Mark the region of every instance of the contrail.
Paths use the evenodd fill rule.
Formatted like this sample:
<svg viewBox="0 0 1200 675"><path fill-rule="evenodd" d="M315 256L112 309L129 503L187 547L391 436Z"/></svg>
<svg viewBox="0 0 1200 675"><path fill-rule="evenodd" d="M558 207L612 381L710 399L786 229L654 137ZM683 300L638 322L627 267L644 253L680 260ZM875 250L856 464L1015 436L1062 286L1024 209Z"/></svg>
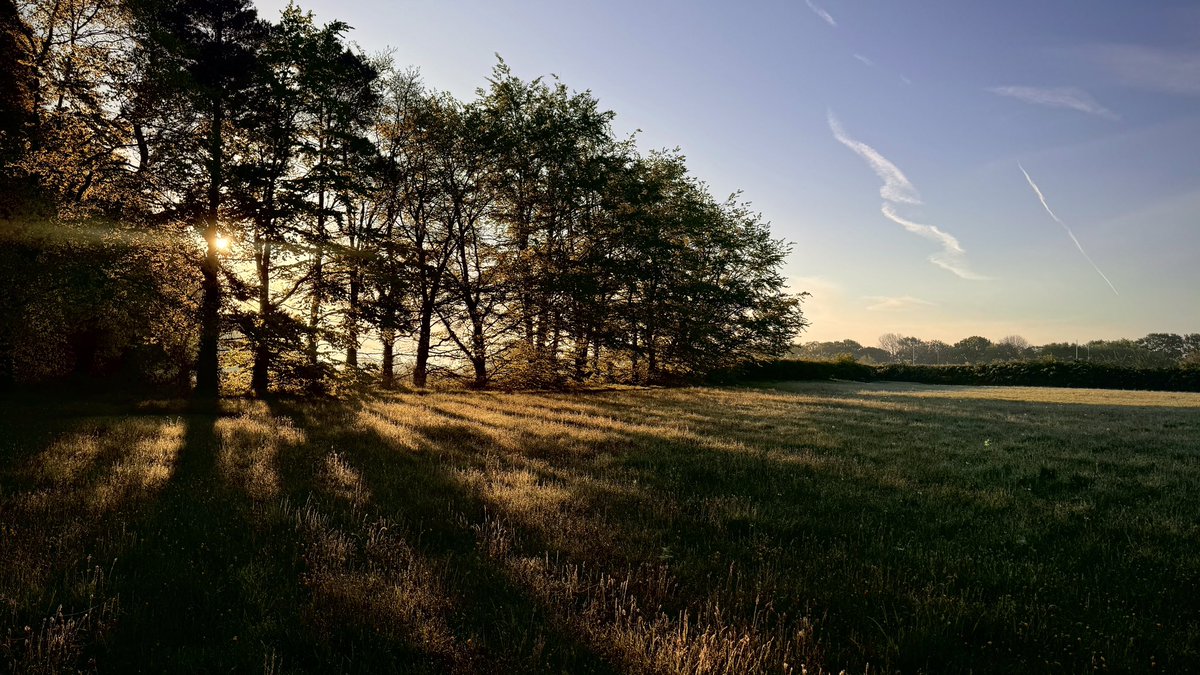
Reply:
<svg viewBox="0 0 1200 675"><path fill-rule="evenodd" d="M835 139L849 148L865 160L884 182L880 190L881 195L886 201L911 204L921 204L921 200L918 192L902 171L873 148L866 144L849 137L831 109L828 113L828 122Z"/></svg>
<svg viewBox="0 0 1200 675"><path fill-rule="evenodd" d="M836 27L838 25L835 19L825 10L817 5L811 0L805 0L808 7L812 11L831 26Z"/></svg>
<svg viewBox="0 0 1200 675"><path fill-rule="evenodd" d="M1062 226L1076 246L1078 250L1110 287L1118 297L1119 293L1113 284L1086 252L1077 238L1072 231L1050 208L1043 194L1023 166L1018 161L1018 165L1028 182L1043 206L1053 220Z"/></svg>
<svg viewBox="0 0 1200 675"><path fill-rule="evenodd" d="M922 203L918 192L901 170L870 146L848 136L833 112L828 110L828 122L835 139L863 158L884 183L879 192L884 200L881 209L884 216L903 227L909 232L936 242L943 250L928 257L930 262L965 279L978 280L990 279L972 272L965 261L965 251L954 236L934 226L921 224L904 219L895 210L895 204L918 205Z"/></svg>
<svg viewBox="0 0 1200 675"><path fill-rule="evenodd" d="M1119 120L1119 115L1099 103L1087 92L1076 87L1060 87L1046 88L1019 86L988 87L989 92L1018 99L1031 104L1070 109L1112 120Z"/></svg>
<svg viewBox="0 0 1200 675"><path fill-rule="evenodd" d="M893 205L889 203L883 203L881 210L884 216L903 227L909 232L933 241L941 245L943 250L930 256L928 261L953 273L961 278L971 280L991 280L991 278L976 273L969 269L965 259L965 251L955 237L935 226L916 223L905 219L897 214Z"/></svg>

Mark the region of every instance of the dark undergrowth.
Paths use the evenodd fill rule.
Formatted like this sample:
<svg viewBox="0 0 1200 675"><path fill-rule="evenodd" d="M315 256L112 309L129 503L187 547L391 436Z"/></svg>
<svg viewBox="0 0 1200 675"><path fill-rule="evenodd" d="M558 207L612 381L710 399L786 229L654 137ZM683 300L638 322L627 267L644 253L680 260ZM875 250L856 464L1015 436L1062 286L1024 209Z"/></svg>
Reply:
<svg viewBox="0 0 1200 675"><path fill-rule="evenodd" d="M923 365L893 364L875 365L859 363L852 360L816 361L782 359L762 362L715 374L710 378L718 383L841 379L859 381L889 381L956 385L1024 386L1200 392L1200 367L1156 368L1131 368L1081 361L1036 361L970 365Z"/></svg>

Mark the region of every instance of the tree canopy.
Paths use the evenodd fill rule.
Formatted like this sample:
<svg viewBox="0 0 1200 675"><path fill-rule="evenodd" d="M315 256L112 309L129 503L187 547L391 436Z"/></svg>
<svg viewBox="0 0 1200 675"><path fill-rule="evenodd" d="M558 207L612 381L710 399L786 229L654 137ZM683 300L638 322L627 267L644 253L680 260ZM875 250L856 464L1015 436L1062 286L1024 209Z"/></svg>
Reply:
<svg viewBox="0 0 1200 675"><path fill-rule="evenodd" d="M247 0L4 0L0 56L6 65L2 154L6 192L21 197L4 208L4 285L21 291L4 300L0 353L5 380L32 382L71 374L124 372L145 379L193 382L198 393L213 396L221 385L265 394L273 389L326 390L333 382L371 380L393 387L404 368L415 386L425 386L431 374L472 384L561 385L570 381L663 382L785 352L806 322L780 271L791 245L772 237L768 224L737 195L718 200L689 171L679 150L644 152L612 130L613 115L590 92L572 90L556 78L521 79L501 59L473 100L459 100L426 84L415 71L351 45L343 22L323 23L293 4L274 22L263 20Z"/></svg>

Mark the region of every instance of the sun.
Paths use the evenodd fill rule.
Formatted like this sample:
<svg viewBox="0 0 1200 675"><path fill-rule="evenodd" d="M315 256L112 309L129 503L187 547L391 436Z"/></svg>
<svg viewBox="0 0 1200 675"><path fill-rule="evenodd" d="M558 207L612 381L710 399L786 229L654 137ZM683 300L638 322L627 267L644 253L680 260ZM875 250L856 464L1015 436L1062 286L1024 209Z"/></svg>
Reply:
<svg viewBox="0 0 1200 675"><path fill-rule="evenodd" d="M224 252L228 250L231 244L230 240L224 236L218 234L213 240L213 246L217 251Z"/></svg>

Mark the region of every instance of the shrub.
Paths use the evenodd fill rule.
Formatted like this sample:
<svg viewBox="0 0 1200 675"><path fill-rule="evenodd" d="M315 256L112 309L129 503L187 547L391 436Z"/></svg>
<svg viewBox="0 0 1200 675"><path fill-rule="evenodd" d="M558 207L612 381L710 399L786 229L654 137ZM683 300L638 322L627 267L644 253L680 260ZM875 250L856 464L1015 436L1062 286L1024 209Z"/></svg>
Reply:
<svg viewBox="0 0 1200 675"><path fill-rule="evenodd" d="M846 360L823 362L781 359L756 363L721 373L713 378L718 382L846 379L865 381L901 381L934 384L1016 386L1039 386L1177 391L1200 391L1200 369L1193 367L1167 368L1131 368L1087 362L1063 362L1049 361L940 366L926 365L891 364L873 366Z"/></svg>

